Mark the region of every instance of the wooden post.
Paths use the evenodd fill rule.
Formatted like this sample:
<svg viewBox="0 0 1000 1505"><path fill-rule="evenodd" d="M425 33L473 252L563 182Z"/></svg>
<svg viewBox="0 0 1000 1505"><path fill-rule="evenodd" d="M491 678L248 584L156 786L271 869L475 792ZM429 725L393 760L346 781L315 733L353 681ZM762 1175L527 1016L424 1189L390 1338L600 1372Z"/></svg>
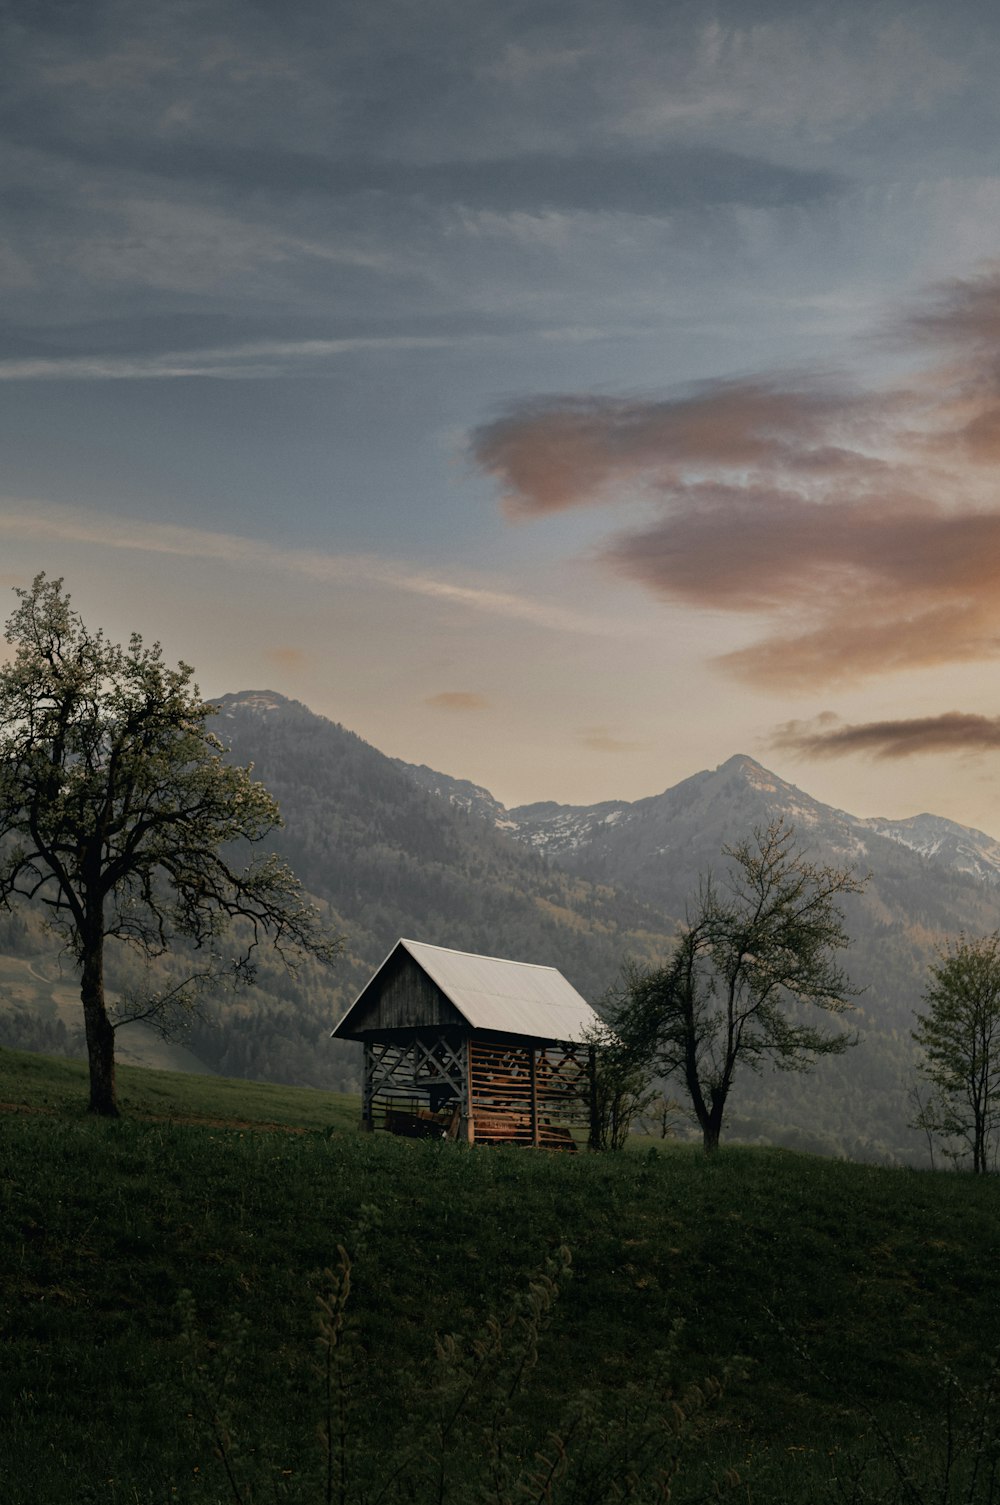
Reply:
<svg viewBox="0 0 1000 1505"><path fill-rule="evenodd" d="M462 1052L463 1079L461 1096L463 1117L459 1129L459 1138L463 1138L470 1144L475 1142L475 1128L473 1112L471 1042L468 1037L463 1041Z"/></svg>
<svg viewBox="0 0 1000 1505"><path fill-rule="evenodd" d="M540 1131L538 1111L538 1092L537 1073L536 1050L534 1046L528 1046L530 1085L530 1107L532 1142L533 1146L538 1147L540 1143Z"/></svg>
<svg viewBox="0 0 1000 1505"><path fill-rule="evenodd" d="M589 1065L590 1103L590 1125L589 1148L596 1151L600 1146L600 1129L598 1119L597 1090L597 1069L596 1046L591 1044L589 1048Z"/></svg>
<svg viewBox="0 0 1000 1505"><path fill-rule="evenodd" d="M367 1132L372 1132L374 1128L373 1120L372 1085L374 1070L374 1057L371 1045L366 1039L363 1045L362 1113L360 1128Z"/></svg>

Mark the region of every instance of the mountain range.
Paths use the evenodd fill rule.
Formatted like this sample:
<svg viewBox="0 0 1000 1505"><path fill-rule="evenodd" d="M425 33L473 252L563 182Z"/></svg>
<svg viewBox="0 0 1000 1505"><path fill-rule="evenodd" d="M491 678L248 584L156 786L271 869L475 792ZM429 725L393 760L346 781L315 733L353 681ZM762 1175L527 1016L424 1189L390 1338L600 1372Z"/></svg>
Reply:
<svg viewBox="0 0 1000 1505"><path fill-rule="evenodd" d="M822 1061L814 1075L767 1072L737 1082L728 1134L853 1157L913 1161L922 1155L921 1139L908 1125L914 1058L910 1032L934 948L962 930L979 935L996 929L1000 904L1000 842L932 814L896 821L857 817L823 804L742 754L647 799L572 806L546 802L509 809L472 782L388 758L356 735L273 691L253 691L221 697L213 730L277 797L286 824L272 839L345 939L345 954L332 973L307 965L296 980L265 956L253 993L219 998L190 1031L180 1064L192 1069L347 1089L357 1082L356 1048L329 1041L331 1027L400 936L556 966L595 1004L613 986L627 957L650 963L665 955L703 876L725 871L724 848L778 817L791 824L810 858L872 874L864 894L844 907L851 941L845 964L862 993L854 1020L861 1038L856 1050ZM0 1044L77 1050L72 978L57 977L36 917L23 912L0 923ZM133 960L121 954L108 968L113 987L132 981Z"/></svg>
<svg viewBox="0 0 1000 1505"><path fill-rule="evenodd" d="M467 811L568 869L607 881L618 881L658 897L669 879L664 860L685 851L717 857L723 837L745 829L748 815L754 823L778 815L793 824L804 842L812 841L848 860L865 863L869 848L883 839L902 846L941 870L1000 886L1000 842L982 832L927 813L899 820L857 817L817 801L745 755L735 755L713 771L700 772L658 795L635 801L607 801L586 807L544 802L507 809L483 787L433 771L424 765L395 764L421 787L460 810Z"/></svg>

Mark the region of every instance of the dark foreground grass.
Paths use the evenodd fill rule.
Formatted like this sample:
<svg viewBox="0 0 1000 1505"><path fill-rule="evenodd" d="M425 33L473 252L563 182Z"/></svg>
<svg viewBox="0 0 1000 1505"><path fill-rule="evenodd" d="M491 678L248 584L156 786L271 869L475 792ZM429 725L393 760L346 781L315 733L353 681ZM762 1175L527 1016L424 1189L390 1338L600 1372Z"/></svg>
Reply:
<svg viewBox="0 0 1000 1505"><path fill-rule="evenodd" d="M131 1118L223 1122L229 1127L276 1125L299 1130L321 1128L354 1129L360 1117L359 1099L346 1095L239 1080L120 1065L117 1070L119 1101L124 1115ZM85 1116L89 1090L86 1063L0 1049L0 1111L43 1113L61 1112L75 1117Z"/></svg>
<svg viewBox="0 0 1000 1505"><path fill-rule="evenodd" d="M320 1094L303 1094L302 1132L289 1133L291 1090L243 1087L210 1124L183 1123L184 1111L95 1123L64 1097L63 1063L34 1064L36 1089L49 1075L47 1112L0 1113L0 1403L0 1493L6 1505L105 1502L374 1499L414 1421L425 1423L431 1451L456 1381L435 1334L477 1335L563 1244L572 1251L573 1277L561 1285L509 1424L529 1453L573 1411L591 1416L606 1448L636 1420L628 1387L651 1373L676 1317L685 1321L672 1360L677 1398L688 1382L733 1370L674 1487L673 1500L705 1498L708 1478L741 1501L966 1499L928 1490L944 1454L941 1425L951 1413L954 1439L977 1409L964 1410L960 1394L981 1382L1000 1339L1000 1212L992 1180L849 1165L767 1150L573 1157L369 1138L337 1126L353 1112L344 1100L328 1103L329 1121L317 1121ZM347 1484L327 1478L316 1426L324 1419L315 1297L337 1287L322 1271L338 1264L338 1243L353 1253L346 1347L337 1356L350 1410ZM383 1498L475 1500L474 1470L452 1457L442 1493L407 1494L404 1474ZM146 1111L170 1089L167 1074L137 1072L125 1095ZM485 1444L477 1424L447 1441L480 1457ZM928 1493L906 1494L904 1470ZM174 1079L182 1099L196 1084Z"/></svg>

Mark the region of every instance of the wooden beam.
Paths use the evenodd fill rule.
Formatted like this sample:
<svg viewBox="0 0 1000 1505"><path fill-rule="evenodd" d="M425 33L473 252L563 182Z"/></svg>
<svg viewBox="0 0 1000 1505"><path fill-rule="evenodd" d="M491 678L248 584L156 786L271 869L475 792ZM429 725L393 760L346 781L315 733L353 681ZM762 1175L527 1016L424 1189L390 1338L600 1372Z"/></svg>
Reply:
<svg viewBox="0 0 1000 1505"><path fill-rule="evenodd" d="M535 1047L528 1047L530 1083L530 1091L532 1142L536 1147L540 1144L539 1129L537 1068Z"/></svg>
<svg viewBox="0 0 1000 1505"><path fill-rule="evenodd" d="M471 1040L466 1036L461 1046L461 1056L463 1071L461 1099L463 1117L459 1129L459 1136L471 1144L475 1142L475 1127L473 1107Z"/></svg>
<svg viewBox="0 0 1000 1505"><path fill-rule="evenodd" d="M372 1046L366 1041L363 1047L363 1072L361 1128L368 1133L374 1129L372 1105L373 1093L372 1086L373 1068L374 1064Z"/></svg>

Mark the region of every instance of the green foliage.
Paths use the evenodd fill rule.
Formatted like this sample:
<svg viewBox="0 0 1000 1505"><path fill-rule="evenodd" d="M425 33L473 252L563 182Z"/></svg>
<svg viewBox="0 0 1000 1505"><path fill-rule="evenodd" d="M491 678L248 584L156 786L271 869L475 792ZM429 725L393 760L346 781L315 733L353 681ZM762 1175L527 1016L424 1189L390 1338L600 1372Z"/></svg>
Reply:
<svg viewBox="0 0 1000 1505"><path fill-rule="evenodd" d="M625 1147L633 1127L658 1096L652 1084L654 1069L650 1062L639 1059L634 1051L603 1021L589 1035L593 1052L591 1078L592 1098L591 1146L595 1149L617 1151Z"/></svg>
<svg viewBox="0 0 1000 1505"><path fill-rule="evenodd" d="M977 1174L996 1167L996 1133L1000 1122L1000 931L976 940L961 936L940 953L924 995L927 1013L918 1013L913 1038L924 1053L920 1071L933 1088L934 1096L918 1105L917 1125L947 1140L957 1141L961 1149L950 1153L971 1156L972 1168Z"/></svg>
<svg viewBox="0 0 1000 1505"><path fill-rule="evenodd" d="M839 1015L851 1007L852 987L833 954L848 943L838 898L860 892L865 884L848 871L810 864L794 846L794 830L778 822L723 851L732 860L724 892L705 879L692 917L676 943L671 960L655 970L629 965L610 1010L609 1023L635 1063L651 1063L665 1077L678 1079L687 1090L708 1151L716 1149L738 1065L758 1070L766 1059L785 1071L805 1071L818 1056L842 1053L853 1042L846 1033L819 1030L800 1016L806 1005Z"/></svg>
<svg viewBox="0 0 1000 1505"><path fill-rule="evenodd" d="M287 866L273 854L259 855L243 868L233 860L233 842L258 842L281 821L277 806L260 781L224 760L221 744L205 727L214 707L201 701L189 666L166 667L159 644L148 649L135 633L125 648L88 629L57 581L40 574L20 598L5 630L15 655L0 671L0 908L22 899L41 906L78 966L91 1076L91 1108L111 1116L117 1112L114 1076L114 1026L132 1020L166 1018L189 1007L194 992L227 972L212 949L234 920L242 927L242 948L231 965L243 976L265 935L283 956L303 951L329 959L340 950ZM104 973L105 942L115 937L150 957L162 956L177 935L186 937L205 958L187 978L144 993L122 993L114 1019L107 1006Z"/></svg>

